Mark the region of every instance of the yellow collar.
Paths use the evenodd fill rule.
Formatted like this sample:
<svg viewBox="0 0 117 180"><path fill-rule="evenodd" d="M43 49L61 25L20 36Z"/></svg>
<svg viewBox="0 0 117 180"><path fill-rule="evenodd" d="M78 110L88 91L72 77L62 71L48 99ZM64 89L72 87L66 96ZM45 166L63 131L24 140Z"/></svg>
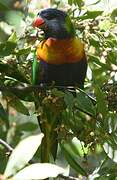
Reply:
<svg viewBox="0 0 117 180"><path fill-rule="evenodd" d="M79 38L75 38L60 40L52 38L48 38L47 40L41 42L37 47L37 58L40 60L46 61L47 63L52 64L59 64L74 63L80 61L84 55L85 54L84 49L84 45Z"/></svg>

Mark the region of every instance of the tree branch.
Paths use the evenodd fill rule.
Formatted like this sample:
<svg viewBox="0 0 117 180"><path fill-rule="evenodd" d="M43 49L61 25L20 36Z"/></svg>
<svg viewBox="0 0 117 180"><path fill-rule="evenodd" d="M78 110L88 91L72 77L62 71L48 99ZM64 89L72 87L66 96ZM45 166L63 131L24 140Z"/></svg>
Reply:
<svg viewBox="0 0 117 180"><path fill-rule="evenodd" d="M4 141L5 140L0 139L0 144L1 144L7 149L8 149L9 152L12 152L13 150L13 149L9 144Z"/></svg>

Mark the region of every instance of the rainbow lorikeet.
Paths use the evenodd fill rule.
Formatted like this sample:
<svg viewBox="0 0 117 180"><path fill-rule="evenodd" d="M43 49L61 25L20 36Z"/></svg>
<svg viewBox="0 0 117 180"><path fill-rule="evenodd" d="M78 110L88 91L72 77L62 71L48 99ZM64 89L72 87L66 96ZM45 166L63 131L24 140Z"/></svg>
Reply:
<svg viewBox="0 0 117 180"><path fill-rule="evenodd" d="M56 9L52 8L48 8L43 10L39 12L37 17L34 21L33 23L33 27L41 28L44 32L44 40L39 43L36 50L36 57L38 57L34 60L33 67L33 84L45 84L50 85L54 82L55 85L60 86L73 86L77 85L79 88L83 88L86 74L87 66L87 62L85 53L84 49L84 45L79 38L76 37L75 29L74 26L66 12ZM41 127L42 132L46 133L47 131L48 130L44 130L44 125L42 129ZM45 145L49 144L46 141ZM57 123L55 123L56 125L54 128L56 128ZM49 135L45 135L46 138ZM53 148L54 144L54 142L52 146ZM55 155L53 155L54 157L55 159ZM51 129L50 126L49 129ZM47 160L42 160L45 161Z"/></svg>

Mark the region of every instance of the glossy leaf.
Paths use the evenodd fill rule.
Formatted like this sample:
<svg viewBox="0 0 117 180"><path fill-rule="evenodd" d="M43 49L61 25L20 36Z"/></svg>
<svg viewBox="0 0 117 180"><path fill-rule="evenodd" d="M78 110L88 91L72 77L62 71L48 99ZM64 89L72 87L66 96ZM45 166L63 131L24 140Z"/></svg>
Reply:
<svg viewBox="0 0 117 180"><path fill-rule="evenodd" d="M85 171L79 164L76 160L76 157L73 156L73 152L72 154L64 143L60 145L62 146L61 147L64 154L66 158L66 159L72 168L78 173L84 176L87 176L87 173Z"/></svg>
<svg viewBox="0 0 117 180"><path fill-rule="evenodd" d="M45 179L51 177L55 178L56 177L60 174L63 174L64 173L64 169L56 165L48 163L35 163L37 164L33 164L25 168L15 175L12 179L15 180L21 180L21 179L25 180L29 179L27 180L31 180L34 179L32 180Z"/></svg>
<svg viewBox="0 0 117 180"><path fill-rule="evenodd" d="M87 96L89 95L87 95L82 91L78 92L76 92L76 105L78 108L79 109L83 110L83 112L85 112L89 114L90 114L90 115L95 117L96 113L96 111L95 107L92 102L90 98Z"/></svg>
<svg viewBox="0 0 117 180"><path fill-rule="evenodd" d="M5 177L8 177L12 175L16 174L16 172L25 166L34 155L41 143L42 139L44 135L41 132L41 134L28 137L20 142L13 151L11 155L7 164L7 166L5 170L5 174L4 172Z"/></svg>
<svg viewBox="0 0 117 180"><path fill-rule="evenodd" d="M107 156L115 162L117 163L117 148L116 150L112 148L112 146L106 142L106 144L105 142L103 146L105 153L106 151Z"/></svg>

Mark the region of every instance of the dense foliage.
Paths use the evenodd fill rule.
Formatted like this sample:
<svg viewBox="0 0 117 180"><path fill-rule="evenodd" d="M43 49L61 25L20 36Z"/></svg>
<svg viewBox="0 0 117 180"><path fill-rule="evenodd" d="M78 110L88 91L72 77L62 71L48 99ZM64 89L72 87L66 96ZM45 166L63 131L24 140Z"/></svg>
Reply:
<svg viewBox="0 0 117 180"><path fill-rule="evenodd" d="M65 168L70 165L68 176L72 175L76 177L87 176L92 179L116 179L117 175L117 113L116 115L117 107L117 35L117 17L117 8L107 13L102 10L91 10L86 7L84 1L80 0L68 0L67 10L74 22L77 34L85 43L85 47L89 66L86 79L84 91L77 88L74 89L73 92L65 87L61 89L53 86L49 87L34 87L31 83L31 70L36 44L38 43L37 36L39 41L43 38L43 34L33 29L31 24L35 15L33 11L30 10L30 5L31 1L17 1L13 0L5 1L0 1L0 85L0 162L0 173L3 174L8 160L8 156L6 152L11 150L3 142L7 142L10 146L14 148L16 144L26 137L40 132L36 116L39 114L43 116L46 120L50 120L59 114L62 122L57 129L59 136L60 147L59 148L56 163L58 165L62 164L62 167ZM39 149L35 155L32 151L36 152L37 148L41 142L39 142L34 150L31 149L29 144L35 140L30 140L30 142L27 146L27 151L31 152L31 156L27 159L25 149L23 151L24 153L21 158L21 151L19 149L15 156L20 156L18 171L20 170L21 160L24 156L25 161L23 168L33 156L33 162L39 162L40 153ZM50 1L52 7L64 8L64 2L56 1ZM37 111L35 111L34 101L37 98L35 94L39 95L40 105ZM50 174L46 177L54 177L62 173L62 170L58 168L56 175ZM40 2L37 8L41 8L44 6L48 6L48 2L44 4ZM47 166L47 168L57 168L52 166L51 167ZM62 176L60 177L64 179L66 177ZM97 4L101 1L99 0Z"/></svg>

